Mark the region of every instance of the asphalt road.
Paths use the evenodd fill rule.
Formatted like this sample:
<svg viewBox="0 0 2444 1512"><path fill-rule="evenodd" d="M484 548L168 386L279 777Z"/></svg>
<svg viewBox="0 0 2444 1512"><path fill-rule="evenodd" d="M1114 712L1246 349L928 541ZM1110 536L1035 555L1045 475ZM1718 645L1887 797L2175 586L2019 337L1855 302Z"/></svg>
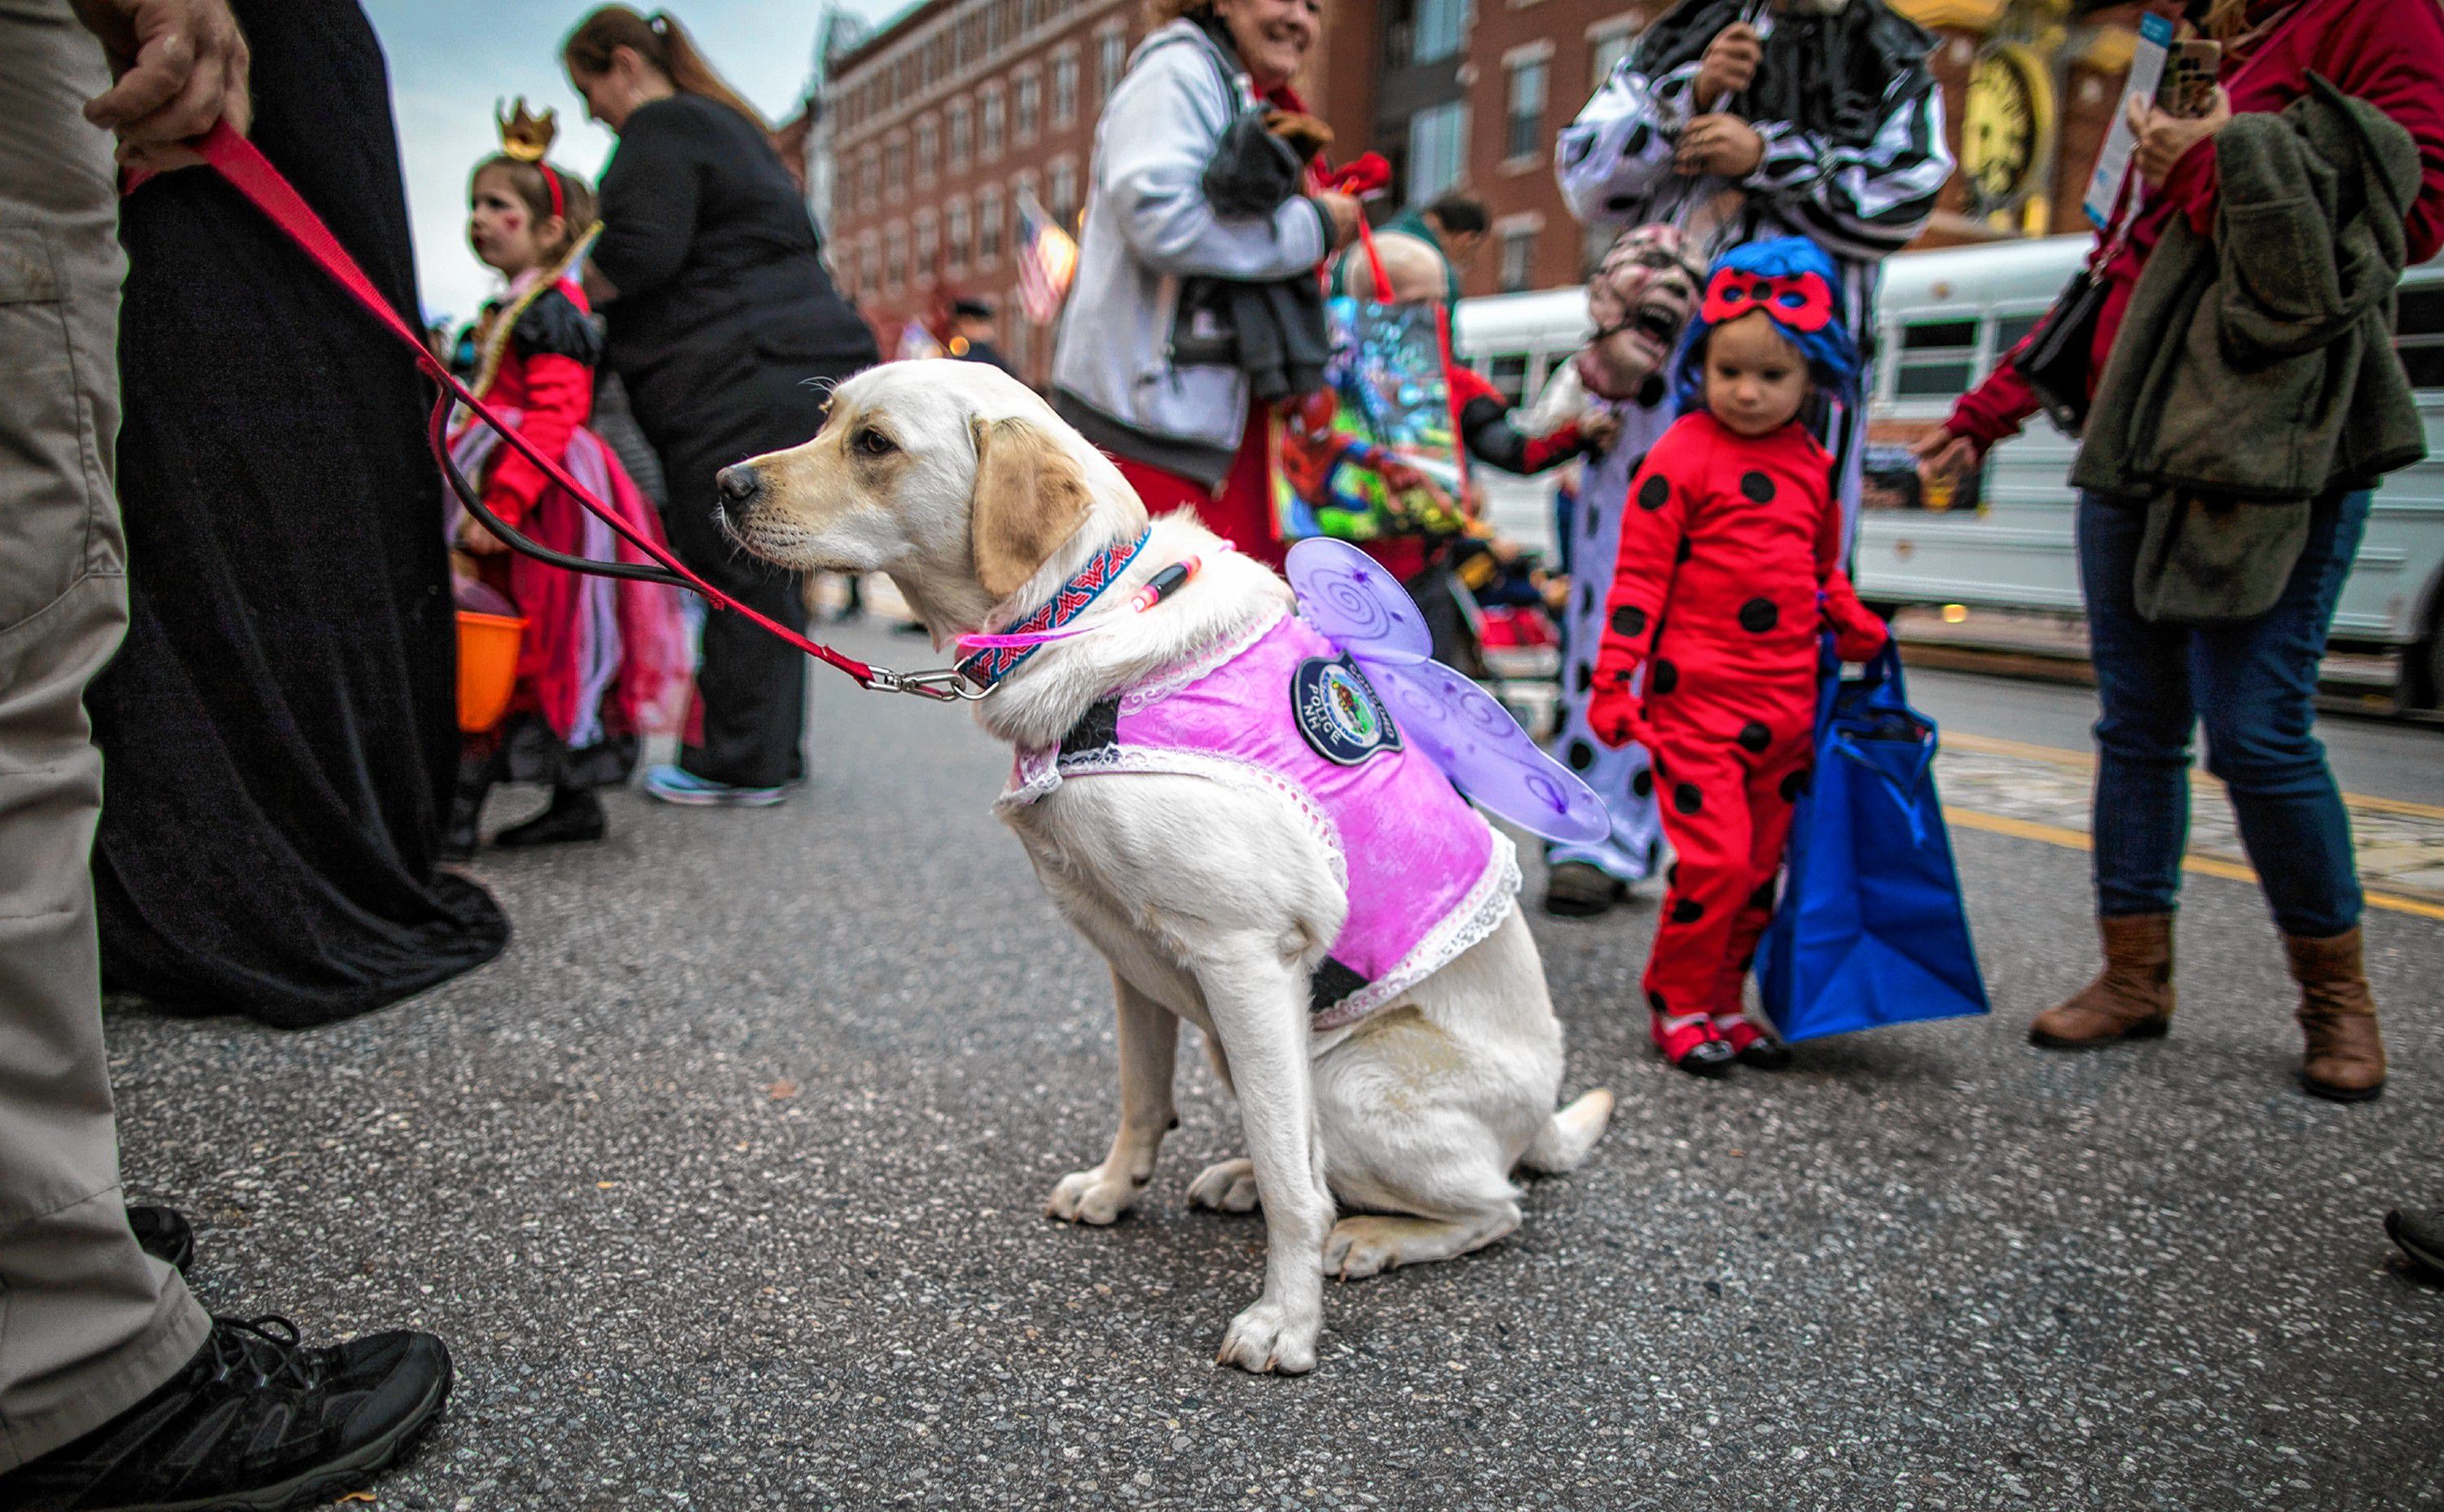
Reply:
<svg viewBox="0 0 2444 1512"><path fill-rule="evenodd" d="M1926 711L1948 728L2083 752L2094 749L2090 729L2098 714L2093 688L1942 670L1911 668L1906 672L1912 695ZM2339 782L2347 791L2385 799L2444 806L2444 727L2378 718L2329 715L2320 719L2318 730ZM2196 752L2203 759L2205 742L2199 739Z"/></svg>
<svg viewBox="0 0 2444 1512"><path fill-rule="evenodd" d="M1613 1132L1579 1173L1533 1186L1523 1232L1478 1256L1327 1290L1322 1366L1301 1380L1247 1377L1208 1363L1224 1325L1258 1284L1260 1221L1190 1212L1183 1188L1204 1162L1237 1152L1235 1116L1197 1058L1183 1055L1183 1120L1142 1209L1110 1230L1067 1229L1039 1216L1053 1181L1100 1156L1112 1124L1114 1060L1104 971L1039 894L1017 844L986 811L1009 762L950 709L866 695L819 673L815 784L773 812L684 812L617 795L608 842L553 855L487 854L477 868L517 922L510 952L489 968L366 1020L303 1034L116 1011L111 1031L131 1189L187 1208L202 1231L196 1287L218 1312L288 1312L314 1337L407 1322L447 1334L461 1372L449 1414L377 1504L491 1512L534 1509L1107 1506L1477 1508L2385 1507L2444 1505L2444 1292L2398 1267L2377 1222L2389 1204L2444 1200L2444 923L2389 914L2371 925L2396 1072L2381 1102L2345 1109L2300 1097L2280 954L2251 889L2192 877L2175 1035L2149 1046L2068 1058L2023 1042L2027 1015L2083 981L2091 957L2084 856L1990 834L1956 837L1996 1015L1807 1045L1793 1072L1702 1084L1657 1065L1633 1002L1652 909L1588 923L1535 922L1570 1041L1568 1091L1605 1083L1623 1099ZM905 664L919 643L865 634L851 646Z"/></svg>

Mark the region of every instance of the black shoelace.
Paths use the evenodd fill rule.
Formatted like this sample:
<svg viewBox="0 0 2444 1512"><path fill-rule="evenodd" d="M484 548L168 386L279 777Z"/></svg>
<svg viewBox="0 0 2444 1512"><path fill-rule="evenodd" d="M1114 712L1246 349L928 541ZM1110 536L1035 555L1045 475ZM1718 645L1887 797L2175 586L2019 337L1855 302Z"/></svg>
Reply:
<svg viewBox="0 0 2444 1512"><path fill-rule="evenodd" d="M215 1316L209 1344L213 1358L212 1381L228 1381L240 1370L251 1371L256 1388L269 1388L282 1379L301 1390L309 1390L316 1384L302 1344L302 1333L293 1322L281 1315L266 1315L250 1319Z"/></svg>

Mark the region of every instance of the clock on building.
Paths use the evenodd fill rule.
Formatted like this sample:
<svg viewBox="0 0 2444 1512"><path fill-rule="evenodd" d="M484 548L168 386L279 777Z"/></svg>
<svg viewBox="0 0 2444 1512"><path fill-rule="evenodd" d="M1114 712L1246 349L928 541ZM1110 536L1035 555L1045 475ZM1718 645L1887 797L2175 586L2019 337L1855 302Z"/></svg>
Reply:
<svg viewBox="0 0 2444 1512"><path fill-rule="evenodd" d="M1987 216L2009 211L2035 183L2052 116L2051 87L2037 59L2024 47L2009 46L1990 49L1978 59L1968 81L1960 138L1960 167L1971 192L1972 213Z"/></svg>

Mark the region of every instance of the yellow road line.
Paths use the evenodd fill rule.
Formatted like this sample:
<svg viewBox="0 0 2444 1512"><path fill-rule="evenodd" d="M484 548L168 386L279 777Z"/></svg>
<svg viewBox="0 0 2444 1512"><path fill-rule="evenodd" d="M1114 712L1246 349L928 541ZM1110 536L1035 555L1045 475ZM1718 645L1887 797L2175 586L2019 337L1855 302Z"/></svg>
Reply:
<svg viewBox="0 0 2444 1512"><path fill-rule="evenodd" d="M2050 824L1947 805L1943 810L1948 824L2083 851L2092 850L2091 837L2083 832ZM2369 907L2444 921L2444 904L2385 893L2364 892L2365 901ZM2250 867L2213 857L2184 856L2183 870L2224 879L2257 884L2258 876Z"/></svg>
<svg viewBox="0 0 2444 1512"><path fill-rule="evenodd" d="M1998 738L1945 730L1941 741L1947 747L1982 754L2026 759L2077 769L2092 769L2096 762L2090 753ZM2346 793L2342 797L2346 806L2369 811L2444 821L2444 807L2409 801ZM2223 784L2208 771L2194 768L2190 775L2194 787L2219 790Z"/></svg>

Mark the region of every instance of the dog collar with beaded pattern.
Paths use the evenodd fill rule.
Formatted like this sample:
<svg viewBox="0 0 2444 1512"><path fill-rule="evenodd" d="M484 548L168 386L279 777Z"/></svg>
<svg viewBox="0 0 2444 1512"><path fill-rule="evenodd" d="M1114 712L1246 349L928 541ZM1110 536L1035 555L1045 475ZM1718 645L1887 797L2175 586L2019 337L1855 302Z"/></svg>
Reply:
<svg viewBox="0 0 2444 1512"><path fill-rule="evenodd" d="M1116 543L1093 556L1055 592L1051 599L994 634L1020 635L1059 628L1078 618L1134 562L1151 538L1151 528L1133 539ZM1039 650L1039 646L991 648L976 652L956 663L956 672L982 690L990 690Z"/></svg>

